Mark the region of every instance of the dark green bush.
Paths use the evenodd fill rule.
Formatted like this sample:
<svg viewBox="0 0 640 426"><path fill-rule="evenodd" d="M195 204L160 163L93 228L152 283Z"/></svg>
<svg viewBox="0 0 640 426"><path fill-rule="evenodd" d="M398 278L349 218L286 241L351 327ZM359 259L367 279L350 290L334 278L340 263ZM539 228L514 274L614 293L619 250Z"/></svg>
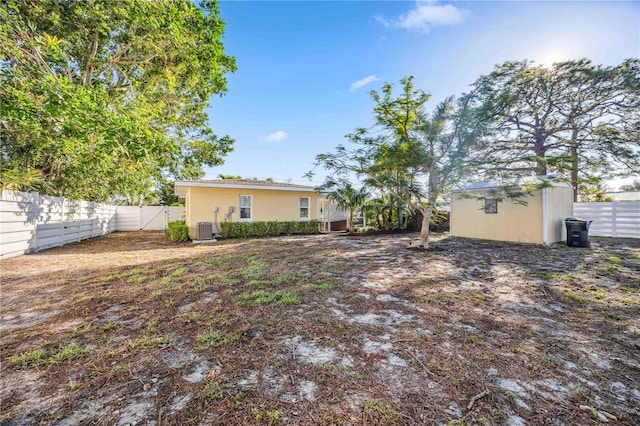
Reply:
<svg viewBox="0 0 640 426"><path fill-rule="evenodd" d="M295 222L287 221L289 222L280 222L280 224L279 228L280 234L293 234L295 231L297 226Z"/></svg>
<svg viewBox="0 0 640 426"><path fill-rule="evenodd" d="M274 236L279 235L279 223L276 221L271 221L267 222L264 223L266 223L267 231L267 235L269 235Z"/></svg>
<svg viewBox="0 0 640 426"><path fill-rule="evenodd" d="M169 237L171 241L178 242L183 242L189 240L189 228L184 222L180 221L176 221L168 223Z"/></svg>
<svg viewBox="0 0 640 426"><path fill-rule="evenodd" d="M263 222L225 222L221 223L220 236L223 238L246 238L250 236L275 236L283 234L315 234L319 233L319 220L311 220L309 221L299 221L279 222L275 221Z"/></svg>

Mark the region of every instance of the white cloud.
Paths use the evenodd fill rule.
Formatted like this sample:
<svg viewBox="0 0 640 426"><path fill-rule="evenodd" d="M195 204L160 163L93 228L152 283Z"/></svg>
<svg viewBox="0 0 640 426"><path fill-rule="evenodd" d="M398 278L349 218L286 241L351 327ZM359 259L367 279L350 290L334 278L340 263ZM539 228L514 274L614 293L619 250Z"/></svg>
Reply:
<svg viewBox="0 0 640 426"><path fill-rule="evenodd" d="M281 130L277 130L277 131L270 133L262 139L269 142L273 142L280 141L285 139L289 136L288 135L285 131Z"/></svg>
<svg viewBox="0 0 640 426"><path fill-rule="evenodd" d="M386 27L388 27L392 25L392 22L383 16L381 15L378 15L374 16L374 19L379 22Z"/></svg>
<svg viewBox="0 0 640 426"><path fill-rule="evenodd" d="M381 16L376 16L375 19L387 27L392 26L406 29L419 31L427 33L434 26L454 25L460 23L469 12L464 9L460 9L450 4L444 5L440 5L435 1L429 1L425 2L417 1L415 8L402 15L396 20L390 20Z"/></svg>
<svg viewBox="0 0 640 426"><path fill-rule="evenodd" d="M371 75L366 77L351 84L350 89L350 91L354 91L364 86L373 82L378 81L381 79L374 75Z"/></svg>

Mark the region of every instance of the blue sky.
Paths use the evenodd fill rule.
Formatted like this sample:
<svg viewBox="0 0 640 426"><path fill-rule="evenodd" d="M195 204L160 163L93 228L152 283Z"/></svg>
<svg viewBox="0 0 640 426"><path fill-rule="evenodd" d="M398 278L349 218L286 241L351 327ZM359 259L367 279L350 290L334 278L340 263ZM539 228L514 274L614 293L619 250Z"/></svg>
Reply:
<svg viewBox="0 0 640 426"><path fill-rule="evenodd" d="M596 64L615 65L630 57L640 57L640 1L496 1L441 2L427 1L220 1L220 13L226 24L224 43L227 54L236 57L238 71L228 76L228 92L221 98L211 98L210 121L217 135L227 134L236 139L235 151L227 156L224 166L206 169L206 178L212 179L221 173L310 184L321 183L323 176L322 170L312 182L303 178L304 173L312 169L315 155L332 150L337 145L345 142L344 136L358 127L372 125L372 102L369 92L380 88L384 82L398 83L401 78L414 75L416 87L432 94L430 107L448 96L462 94L480 75L489 73L495 65L506 61L527 59L548 64L562 60L588 58Z"/></svg>

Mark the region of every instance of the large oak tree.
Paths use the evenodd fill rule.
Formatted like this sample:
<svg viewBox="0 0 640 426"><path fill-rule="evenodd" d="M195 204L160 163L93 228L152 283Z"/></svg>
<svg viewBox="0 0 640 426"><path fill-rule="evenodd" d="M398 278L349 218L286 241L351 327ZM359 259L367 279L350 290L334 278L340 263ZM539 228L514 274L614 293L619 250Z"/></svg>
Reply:
<svg viewBox="0 0 640 426"><path fill-rule="evenodd" d="M233 140L227 136L217 137L209 125L205 110L212 95L222 95L226 90L225 74L235 71L235 60L225 54L222 42L224 24L219 15L216 1L204 1L198 8L191 1L97 0L70 1L66 0L7 0L0 7L0 138L2 188L31 189L40 185L49 194L100 201L122 199L137 201L166 178L200 178L202 165L217 165L232 148Z"/></svg>

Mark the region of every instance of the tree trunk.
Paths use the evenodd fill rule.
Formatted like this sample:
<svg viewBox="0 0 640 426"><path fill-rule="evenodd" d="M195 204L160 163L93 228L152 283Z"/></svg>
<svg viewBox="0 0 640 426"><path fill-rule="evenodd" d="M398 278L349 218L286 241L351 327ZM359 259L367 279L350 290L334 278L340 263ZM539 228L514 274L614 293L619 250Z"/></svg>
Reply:
<svg viewBox="0 0 640 426"><path fill-rule="evenodd" d="M429 248L428 240L429 238L429 230L430 220L433 213L433 210L436 204L439 191L438 192L439 181L438 176L433 169L429 169L429 180L428 182L429 194L426 208L421 205L413 207L421 212L423 216L420 235L417 246L426 248Z"/></svg>
<svg viewBox="0 0 640 426"><path fill-rule="evenodd" d="M578 146L577 139L578 133L577 128L574 127L572 131L571 146L570 150L571 160L571 184L573 188L573 201L576 202L578 201Z"/></svg>
<svg viewBox="0 0 640 426"><path fill-rule="evenodd" d="M349 212L349 234L353 234L354 233L353 216L353 209L350 209Z"/></svg>
<svg viewBox="0 0 640 426"><path fill-rule="evenodd" d="M546 155L545 139L540 130L536 130L534 137L535 139L535 144L534 151L537 157L536 162L536 174L539 176L543 176L547 175L547 166L545 157Z"/></svg>
<svg viewBox="0 0 640 426"><path fill-rule="evenodd" d="M430 220L433 210L433 205L429 204L427 208L422 208L419 210L423 216L422 221L421 229L419 239L416 246L420 247L429 248L429 244L428 244L430 229L429 230Z"/></svg>

